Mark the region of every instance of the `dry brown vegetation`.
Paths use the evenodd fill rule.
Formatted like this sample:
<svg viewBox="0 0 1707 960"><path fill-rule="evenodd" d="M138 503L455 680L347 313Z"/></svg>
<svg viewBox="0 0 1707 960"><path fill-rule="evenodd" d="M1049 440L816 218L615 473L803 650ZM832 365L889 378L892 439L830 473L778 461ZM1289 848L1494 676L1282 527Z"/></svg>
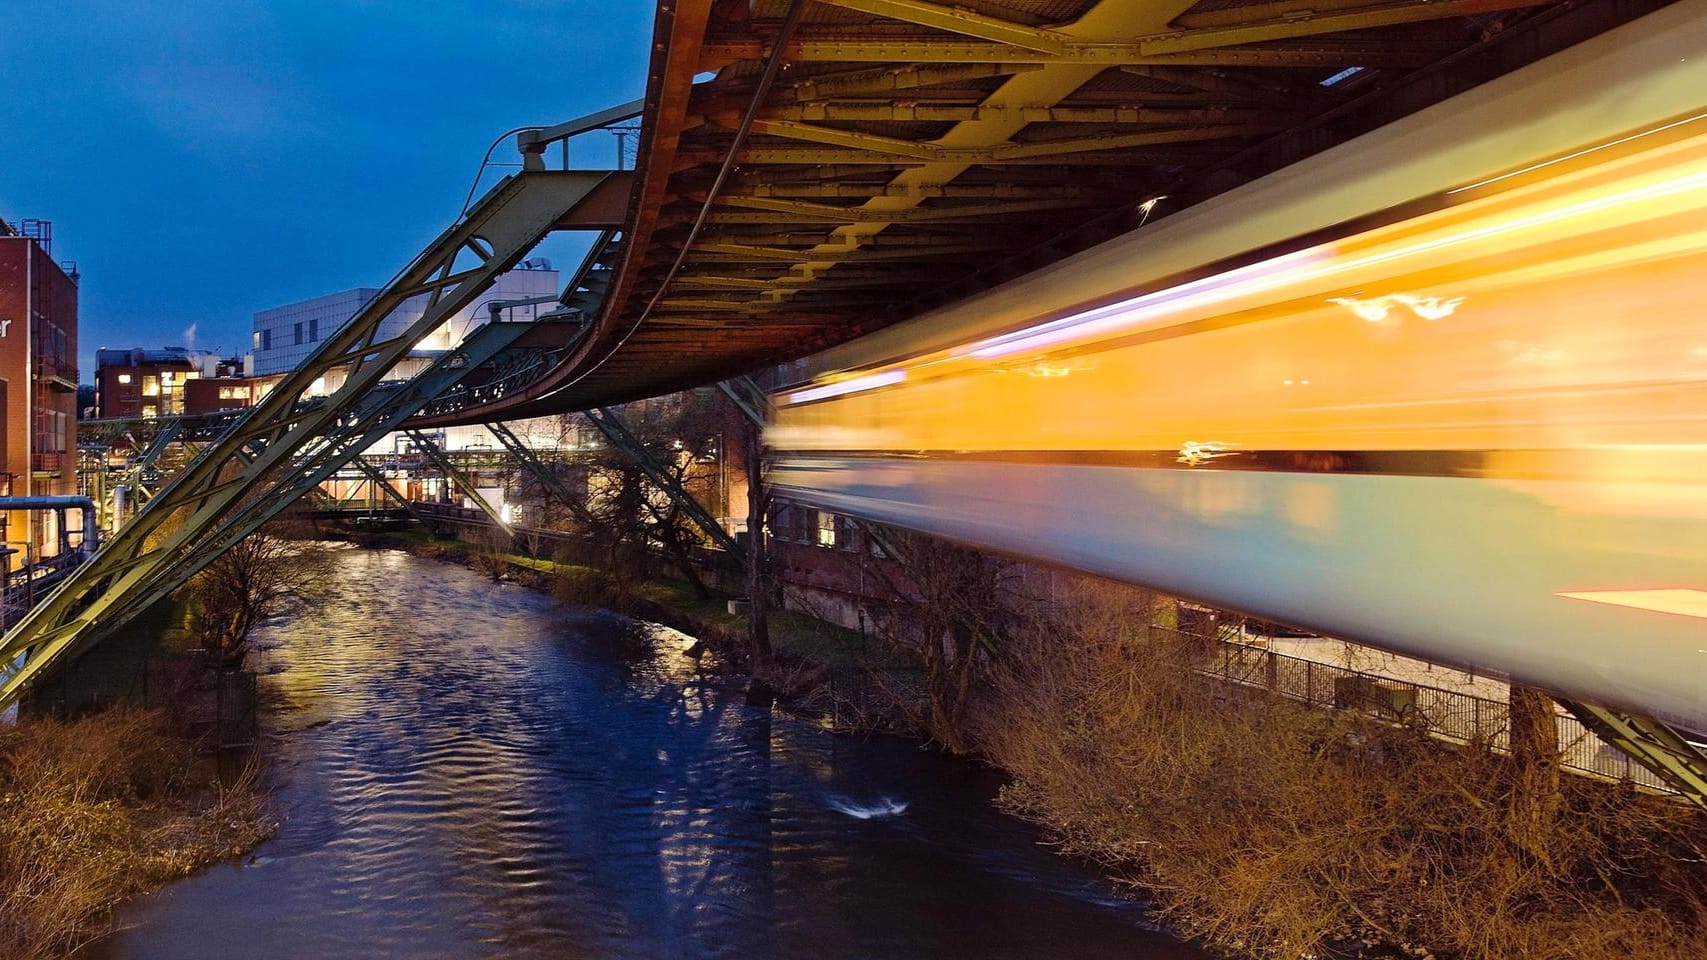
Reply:
<svg viewBox="0 0 1707 960"><path fill-rule="evenodd" d="M1156 893L1166 914L1213 946L1288 958L1318 955L1325 943L1368 937L1470 960L1621 960L1632 957L1678 960L1707 956L1707 819L1686 807L1576 777L1538 778L1507 758L1477 747L1449 749L1417 732L1345 712L1315 710L1257 694L1237 695L1191 669L1204 650L1170 632L1151 630L1150 598L1122 587L1086 586L1061 603L1055 617L1008 636L988 701L976 715L976 742L1017 778L1004 794L1006 806L1051 828L1069 850L1097 859ZM1557 795L1537 797L1525 785L1557 783Z"/></svg>
<svg viewBox="0 0 1707 960"><path fill-rule="evenodd" d="M33 720L0 729L0 883L0 955L13 960L35 960L63 956L106 929L108 910L118 901L253 847L273 829L261 794L249 776L226 788L196 778L191 744L171 733L159 713L113 711L76 721Z"/></svg>
<svg viewBox="0 0 1707 960"><path fill-rule="evenodd" d="M493 526L482 528L473 540L469 557L472 569L495 582L502 580L510 571L512 565L511 552L514 548L514 535L503 528Z"/></svg>

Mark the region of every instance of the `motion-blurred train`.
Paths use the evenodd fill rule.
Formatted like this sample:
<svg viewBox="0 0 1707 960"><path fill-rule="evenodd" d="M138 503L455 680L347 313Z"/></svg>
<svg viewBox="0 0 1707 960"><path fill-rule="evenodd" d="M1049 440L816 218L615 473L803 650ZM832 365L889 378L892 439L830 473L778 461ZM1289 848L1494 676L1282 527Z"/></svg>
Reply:
<svg viewBox="0 0 1707 960"><path fill-rule="evenodd" d="M1686 0L1515 73L1005 286L824 353L809 363L810 380L777 394L774 479L781 495L1008 553L1048 561L1443 662L1487 670L1593 702L1640 710L1695 731L1707 730L1707 1Z"/></svg>

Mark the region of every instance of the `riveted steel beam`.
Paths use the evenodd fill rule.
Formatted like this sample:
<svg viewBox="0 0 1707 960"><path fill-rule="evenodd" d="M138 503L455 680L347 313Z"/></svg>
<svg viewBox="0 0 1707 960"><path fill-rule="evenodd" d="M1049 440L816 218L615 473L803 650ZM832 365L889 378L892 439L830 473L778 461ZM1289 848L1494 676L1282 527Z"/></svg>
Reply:
<svg viewBox="0 0 1707 960"><path fill-rule="evenodd" d="M886 18L941 30L959 35L1011 45L1029 50L1059 55L1072 40L1057 31L1029 26L977 13L964 8L947 6L918 0L820 0L823 4L867 13Z"/></svg>
<svg viewBox="0 0 1707 960"><path fill-rule="evenodd" d="M752 425L762 429L770 424L772 417L772 406L769 394L748 375L719 382L717 387L736 407Z"/></svg>
<svg viewBox="0 0 1707 960"><path fill-rule="evenodd" d="M309 454L281 469L268 489L235 507L212 532L196 543L195 549L174 561L158 550L126 562L121 569L164 560L170 564L133 600L134 609L145 610L168 595L215 560L223 552L279 515L299 498L310 494L354 457L400 426L409 416L473 370L513 344L532 324L504 323L479 327L465 342L404 385L386 385L363 396L357 410L343 418L333 432ZM124 622L116 618L104 624L90 624L86 637L97 639Z"/></svg>
<svg viewBox="0 0 1707 960"><path fill-rule="evenodd" d="M1097 106L997 105L944 102L900 102L888 103L832 101L767 109L767 119L801 122L822 121L877 122L957 122L979 120L1016 121L1028 123L1148 124L1165 125L1202 124L1216 125L1237 122L1262 122L1271 126L1297 117L1276 116L1275 111L1221 107L1155 108L1137 105ZM1132 100L1143 100L1142 95L1127 94Z"/></svg>
<svg viewBox="0 0 1707 960"><path fill-rule="evenodd" d="M590 524L593 519L585 503L578 498L563 484L562 479L523 442L505 422L492 422L485 425L509 454L543 486L550 496L562 504L581 522Z"/></svg>
<svg viewBox="0 0 1707 960"><path fill-rule="evenodd" d="M1707 756L1665 724L1649 716L1577 701L1560 699L1561 704L1604 741L1621 750L1651 770L1696 806L1707 809Z"/></svg>
<svg viewBox="0 0 1707 960"><path fill-rule="evenodd" d="M1008 160L1205 141L1271 133L1283 123L1283 117L1264 123L1196 124L1169 129L1101 134L1094 136L1006 143L976 148L950 146L832 128L791 120L758 120L753 125L755 133L870 151L889 157L906 157L931 162L961 164L998 163ZM1003 121L1022 125L1032 121L1014 115Z"/></svg>
<svg viewBox="0 0 1707 960"><path fill-rule="evenodd" d="M1275 67L1342 67L1351 62L1368 66L1421 67L1459 48L1460 44L1423 41L1388 42L1318 39L1233 46L1184 47L1168 50L1150 48L1141 43L1111 42L1085 42L1070 44L1060 55L1026 50L1003 44L974 41L946 41L932 36L900 37L874 35L863 37L809 37L791 42L788 57L795 62L952 63L1030 63L1112 67L1144 65ZM760 59L766 49L762 41L744 37L726 36L710 38L703 48L707 64L717 66ZM1511 0L1514 5L1529 6L1535 2Z"/></svg>
<svg viewBox="0 0 1707 960"><path fill-rule="evenodd" d="M937 160L963 165L1014 166L1074 166L1127 167L1147 165L1183 165L1206 162L1219 158L1222 154L1207 152L1201 144L1196 149L1185 151L1161 150L1118 150L1106 147L1100 150L1049 155L1015 154L998 155L993 149L966 149L956 154L953 160ZM824 147L748 147L739 152L738 159L743 165L860 164L924 167L926 163L913 156L885 153L864 149L840 149ZM706 151L695 151L683 155L711 159L722 155Z"/></svg>
<svg viewBox="0 0 1707 960"><path fill-rule="evenodd" d="M900 185L881 183L791 183L743 185L738 192L726 194L725 197L856 199L882 197L907 197L993 200L998 199L1030 200L1079 198L1094 199L1108 195L1107 188L1082 183L1050 184L1009 183Z"/></svg>
<svg viewBox="0 0 1707 960"><path fill-rule="evenodd" d="M693 260L710 257L729 257L741 262L760 262L783 261L794 263L815 262L879 262L927 258L938 258L957 255L979 256L1004 246L999 243L940 243L909 245L888 242L900 238L886 237L883 243L822 249L798 250L757 246L726 242L715 242L696 245Z"/></svg>
<svg viewBox="0 0 1707 960"><path fill-rule="evenodd" d="M377 467L370 463L362 456L357 455L351 462L367 479L370 484L375 486L385 497L396 503L424 528L431 532L434 525L428 517L420 512L416 505L393 488L388 480Z"/></svg>
<svg viewBox="0 0 1707 960"><path fill-rule="evenodd" d="M803 79L786 92L786 97L797 103L836 97L874 96L906 90L950 85L999 76L1005 76L1042 69L1042 64L981 63L976 64L942 65L921 64L873 69L865 69Z"/></svg>
<svg viewBox="0 0 1707 960"><path fill-rule="evenodd" d="M1189 13L1181 21L1201 25L1128 40L1076 37L1060 30L1026 26L922 0L820 0L827 4L861 10L881 17L950 32L972 39L1006 52L1005 56L952 58L966 62L990 60L996 62L1032 60L1097 64L1112 66L1220 48L1288 40L1336 32L1367 29L1536 6L1546 0L1388 0L1374 3L1326 2L1305 9L1274 3L1207 14L1195 21ZM817 35L794 40L801 50L797 58L791 50L790 59L813 59L807 45L821 41ZM845 49L829 59L853 61L865 58ZM943 58L908 56L893 59L926 62Z"/></svg>
<svg viewBox="0 0 1707 960"><path fill-rule="evenodd" d="M514 534L512 527L502 515L480 492L477 486L454 464L447 458L434 439L418 430L405 431L415 449L420 451L454 486L497 526L507 534Z"/></svg>
<svg viewBox="0 0 1707 960"><path fill-rule="evenodd" d="M1315 83L1286 85L1265 83L1253 78L1232 75L1224 71L1207 68L1189 69L1157 65L1129 66L1118 68L1124 73L1187 88L1196 92L1184 95L1200 99L1214 98L1237 103L1251 102L1264 104L1295 112L1301 104L1333 103L1341 99L1334 92ZM1157 96L1152 92L1146 92L1135 99L1148 100ZM1122 91L1119 96L1132 99L1132 93Z"/></svg>
<svg viewBox="0 0 1707 960"><path fill-rule="evenodd" d="M854 223L894 223L981 218L995 216L1084 207L1087 203L1081 198L1047 199L984 203L965 203L928 207L918 206L897 210L885 210L862 206L839 206L784 199L734 196L719 198L723 206L764 211L820 221ZM729 219L715 222L737 222Z"/></svg>
<svg viewBox="0 0 1707 960"><path fill-rule="evenodd" d="M613 409L601 407L586 411L585 415L613 447L625 454L657 489L669 496L710 539L724 549L727 555L738 562L744 562L745 550L699 502L660 464L654 459L643 443L629 428L619 412Z"/></svg>

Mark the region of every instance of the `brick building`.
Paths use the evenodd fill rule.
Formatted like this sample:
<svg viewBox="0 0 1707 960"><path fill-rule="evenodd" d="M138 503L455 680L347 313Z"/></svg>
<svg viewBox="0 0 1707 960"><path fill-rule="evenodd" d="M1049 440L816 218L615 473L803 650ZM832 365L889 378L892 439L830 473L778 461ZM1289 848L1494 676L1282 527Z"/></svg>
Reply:
<svg viewBox="0 0 1707 960"><path fill-rule="evenodd" d="M76 425L78 290L75 268L66 269L51 258L51 225L44 221L22 220L16 228L0 220L0 402L4 409L3 463L0 467L0 484L10 495L67 495L76 494ZM54 511L14 512L7 515L4 535L7 547L36 556L54 553L59 538Z"/></svg>
<svg viewBox="0 0 1707 960"><path fill-rule="evenodd" d="M205 412L249 406L253 387L242 376L242 361L182 347L166 347L157 349L101 349L96 353L97 369L95 377L97 417L104 418L148 418Z"/></svg>

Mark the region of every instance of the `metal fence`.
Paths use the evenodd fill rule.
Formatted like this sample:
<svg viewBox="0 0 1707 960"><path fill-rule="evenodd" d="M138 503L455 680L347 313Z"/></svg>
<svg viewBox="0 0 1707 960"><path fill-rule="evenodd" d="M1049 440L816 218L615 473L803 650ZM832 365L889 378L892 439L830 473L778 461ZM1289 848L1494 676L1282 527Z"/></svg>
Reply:
<svg viewBox="0 0 1707 960"><path fill-rule="evenodd" d="M1209 643L1212 657L1201 671L1227 683L1261 690L1324 709L1355 710L1381 720L1418 726L1432 736L1454 743L1483 745L1502 753L1509 751L1509 702L1397 679L1279 653L1248 642L1179 631L1160 625L1153 628ZM1575 773L1614 780L1627 780L1643 788L1666 793L1675 792L1655 774L1619 750L1601 741L1573 716L1560 710L1556 714L1561 767Z"/></svg>

